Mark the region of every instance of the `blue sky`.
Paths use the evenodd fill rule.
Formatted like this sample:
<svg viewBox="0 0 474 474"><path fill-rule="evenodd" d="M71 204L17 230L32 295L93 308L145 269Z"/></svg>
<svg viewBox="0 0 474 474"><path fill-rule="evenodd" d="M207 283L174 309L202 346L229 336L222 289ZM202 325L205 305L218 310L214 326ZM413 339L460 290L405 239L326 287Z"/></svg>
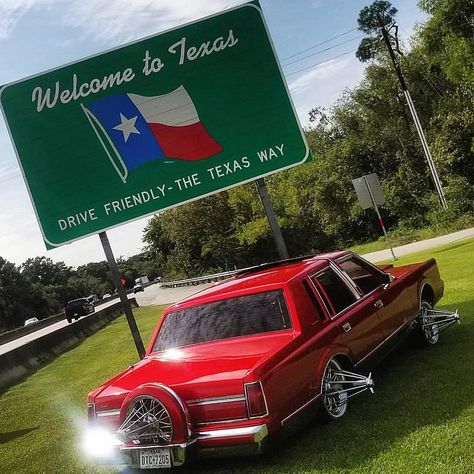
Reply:
<svg viewBox="0 0 474 474"><path fill-rule="evenodd" d="M0 0L0 85L65 64L202 17L244 2L229 0ZM360 81L365 67L354 58L354 51L360 40L361 32L356 30L358 12L371 1L364 0L262 0L261 3L301 124L308 125L308 111L315 106L331 107L345 89L352 87ZM30 257L46 255L56 261L62 260L73 266L104 259L98 235L46 252L38 225L16 159L3 118L0 119L0 256L18 264ZM143 219L107 232L116 256L131 256L142 249L142 230L148 219ZM399 11L397 18L402 38L406 40L416 24L427 18L416 6L416 0L393 0Z"/></svg>

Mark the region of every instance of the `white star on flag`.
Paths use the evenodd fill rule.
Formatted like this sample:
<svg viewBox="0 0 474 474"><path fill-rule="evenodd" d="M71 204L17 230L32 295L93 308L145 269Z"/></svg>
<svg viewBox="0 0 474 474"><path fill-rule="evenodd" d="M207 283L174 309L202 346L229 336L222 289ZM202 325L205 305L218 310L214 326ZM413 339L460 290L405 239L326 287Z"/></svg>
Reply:
<svg viewBox="0 0 474 474"><path fill-rule="evenodd" d="M141 134L140 133L135 126L136 121L138 117L136 116L129 119L125 117L121 112L120 117L121 123L114 127L114 129L122 132L124 140L126 143L131 133L137 134Z"/></svg>

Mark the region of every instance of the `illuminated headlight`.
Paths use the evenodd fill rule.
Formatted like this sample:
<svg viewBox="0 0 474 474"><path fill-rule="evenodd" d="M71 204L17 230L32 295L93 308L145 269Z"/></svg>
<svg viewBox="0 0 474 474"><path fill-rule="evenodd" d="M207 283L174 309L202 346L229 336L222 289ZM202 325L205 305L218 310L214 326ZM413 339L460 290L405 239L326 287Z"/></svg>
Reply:
<svg viewBox="0 0 474 474"><path fill-rule="evenodd" d="M90 428L85 432L82 443L82 448L84 452L88 457L99 458L107 458L112 456L115 452L117 447L123 445L123 442L117 437L116 433L107 430L103 428L96 427Z"/></svg>

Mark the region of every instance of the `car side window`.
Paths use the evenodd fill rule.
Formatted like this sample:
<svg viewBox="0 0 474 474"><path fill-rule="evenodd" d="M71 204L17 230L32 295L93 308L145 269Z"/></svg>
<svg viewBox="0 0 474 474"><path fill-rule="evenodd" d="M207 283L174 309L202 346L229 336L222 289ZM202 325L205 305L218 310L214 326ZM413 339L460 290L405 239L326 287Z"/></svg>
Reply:
<svg viewBox="0 0 474 474"><path fill-rule="evenodd" d="M381 282L381 277L379 272L375 269L356 258L352 257L337 263L341 270L345 272L359 288L364 295L371 292L380 286Z"/></svg>
<svg viewBox="0 0 474 474"><path fill-rule="evenodd" d="M312 276L311 279L319 293L330 314L333 316L339 313L351 305L356 301L356 297L345 283L336 273L332 268L328 267L328 268Z"/></svg>

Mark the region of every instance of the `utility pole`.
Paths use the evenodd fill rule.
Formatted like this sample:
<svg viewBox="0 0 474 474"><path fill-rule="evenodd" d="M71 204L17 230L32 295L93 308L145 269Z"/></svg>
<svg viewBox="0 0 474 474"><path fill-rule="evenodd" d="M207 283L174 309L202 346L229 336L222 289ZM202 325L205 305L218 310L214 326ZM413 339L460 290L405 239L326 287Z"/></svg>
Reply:
<svg viewBox="0 0 474 474"><path fill-rule="evenodd" d="M392 46L389 32L384 24L382 17L378 14L378 19L383 39L386 45L399 82L406 99L420 139L423 149L431 174L434 185L439 197L442 206L445 211L448 207L444 192L436 169L435 164L430 152L428 144L417 113L403 75L398 61ZM393 23L392 26L396 24Z"/></svg>

